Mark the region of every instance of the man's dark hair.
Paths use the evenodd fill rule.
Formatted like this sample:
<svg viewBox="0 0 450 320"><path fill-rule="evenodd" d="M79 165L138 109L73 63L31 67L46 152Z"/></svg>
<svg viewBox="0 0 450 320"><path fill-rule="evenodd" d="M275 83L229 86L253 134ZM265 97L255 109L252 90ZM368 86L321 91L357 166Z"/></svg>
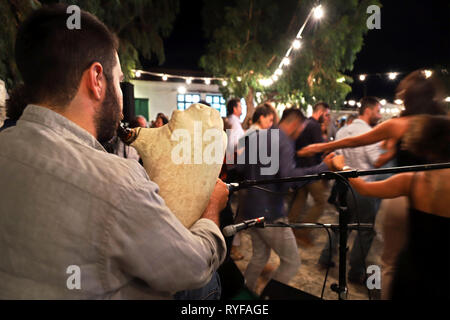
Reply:
<svg viewBox="0 0 450 320"><path fill-rule="evenodd" d="M280 124L285 121L288 122L296 121L300 120L301 122L305 121L306 118L301 110L301 109L293 107L289 108L288 108L283 111L282 117L280 121Z"/></svg>
<svg viewBox="0 0 450 320"><path fill-rule="evenodd" d="M356 119L357 117L357 115L355 114L350 114L347 118L346 123L347 121L347 124L352 121Z"/></svg>
<svg viewBox="0 0 450 320"><path fill-rule="evenodd" d="M322 101L317 103L313 106L313 111L314 113L320 110L321 109L330 109L330 106L326 103Z"/></svg>
<svg viewBox="0 0 450 320"><path fill-rule="evenodd" d="M361 107L360 105L359 111L359 115L363 115L366 109L368 108L372 108L376 107L380 103L378 99L374 97L363 97L360 101Z"/></svg>
<svg viewBox="0 0 450 320"><path fill-rule="evenodd" d="M19 28L15 48L15 57L18 68L24 80L27 103L38 103L45 102L57 106L67 105L74 97L79 87L83 72L95 62L99 62L103 67L103 71L106 79L112 86L112 70L116 63L116 53L118 49L118 40L98 18L85 11L80 11L80 29L68 29L66 23L70 15L66 13L67 5L58 4L43 7L33 12Z"/></svg>
<svg viewBox="0 0 450 320"><path fill-rule="evenodd" d="M240 99L236 98L232 98L234 99L230 99L227 103L227 107L226 105L227 111L227 116L233 114L234 108L237 107L237 106L240 101Z"/></svg>
<svg viewBox="0 0 450 320"><path fill-rule="evenodd" d="M205 101L205 100L201 100L197 103L201 104L211 107L211 104Z"/></svg>
<svg viewBox="0 0 450 320"><path fill-rule="evenodd" d="M252 118L252 121L254 124L258 122L258 121L261 116L267 117L269 114L273 114L275 118L275 112L271 105L267 103L265 103L256 107Z"/></svg>

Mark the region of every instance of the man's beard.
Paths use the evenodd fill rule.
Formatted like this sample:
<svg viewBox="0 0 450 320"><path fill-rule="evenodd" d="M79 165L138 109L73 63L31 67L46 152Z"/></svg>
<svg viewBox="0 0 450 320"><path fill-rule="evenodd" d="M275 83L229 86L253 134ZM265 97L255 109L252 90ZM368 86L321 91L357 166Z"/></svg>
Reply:
<svg viewBox="0 0 450 320"><path fill-rule="evenodd" d="M106 91L105 98L101 106L101 109L96 113L95 120L95 124L97 132L97 139L100 143L104 143L110 140L114 136L122 118L122 114L120 108L120 104L117 97L112 81L108 81Z"/></svg>
<svg viewBox="0 0 450 320"><path fill-rule="evenodd" d="M369 125L372 127L376 126L379 121L379 119L377 118L373 118L375 117L369 119Z"/></svg>

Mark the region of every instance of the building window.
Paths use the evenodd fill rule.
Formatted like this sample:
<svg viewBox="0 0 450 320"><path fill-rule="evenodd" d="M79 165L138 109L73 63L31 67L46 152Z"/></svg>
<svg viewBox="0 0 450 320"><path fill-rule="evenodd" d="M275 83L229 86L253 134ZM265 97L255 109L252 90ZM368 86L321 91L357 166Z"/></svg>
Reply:
<svg viewBox="0 0 450 320"><path fill-rule="evenodd" d="M195 94L190 93L186 94L178 94L177 97L177 109L180 110L184 110L188 108L191 104L198 103L200 100L200 94Z"/></svg>
<svg viewBox="0 0 450 320"><path fill-rule="evenodd" d="M206 102L208 103L214 108L220 112L221 117L225 117L227 116L226 111L226 102L224 98L220 95L215 95L207 94L206 97Z"/></svg>

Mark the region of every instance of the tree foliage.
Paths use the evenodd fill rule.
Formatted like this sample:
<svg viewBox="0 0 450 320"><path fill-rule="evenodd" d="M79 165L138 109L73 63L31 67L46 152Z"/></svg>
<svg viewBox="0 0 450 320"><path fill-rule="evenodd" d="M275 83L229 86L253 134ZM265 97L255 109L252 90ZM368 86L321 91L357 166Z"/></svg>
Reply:
<svg viewBox="0 0 450 320"><path fill-rule="evenodd" d="M291 64L283 69L283 75L271 87L264 87L259 83L259 79L270 77L276 69L310 11L318 2L310 0L287 0L278 2L266 0L241 0L237 1L213 0L206 0L203 17L206 36L210 38L207 53L200 60L201 67L217 76L224 76L230 78L227 88L221 89L226 96L233 95L240 96L253 95L255 90L262 92L263 97L285 102L305 104L320 100L333 104L339 104L351 90L350 86L351 78L345 76L344 72L351 71L357 54L361 50L363 43L363 36L368 30L365 22L369 16L366 12L367 6L380 3L370 0L335 0L321 1L325 14L321 21L310 20L303 33L302 47L291 55ZM336 82L344 76L346 82ZM242 81L237 81L237 77L242 77Z"/></svg>
<svg viewBox="0 0 450 320"><path fill-rule="evenodd" d="M126 79L131 79L132 75L132 70L140 67L139 55L147 59L155 55L160 63L164 63L164 56L163 37L167 37L170 33L177 13L179 9L179 0L129 0L125 1L111 0L63 0L59 1L45 0L11 0L8 2L0 1L0 13L3 19L0 29L0 78L6 79L9 88L18 82L20 78L14 63L13 47L18 25L22 22L31 11L38 8L42 5L58 2L77 5L82 9L95 15L109 27L119 38L120 42L119 53L122 69Z"/></svg>

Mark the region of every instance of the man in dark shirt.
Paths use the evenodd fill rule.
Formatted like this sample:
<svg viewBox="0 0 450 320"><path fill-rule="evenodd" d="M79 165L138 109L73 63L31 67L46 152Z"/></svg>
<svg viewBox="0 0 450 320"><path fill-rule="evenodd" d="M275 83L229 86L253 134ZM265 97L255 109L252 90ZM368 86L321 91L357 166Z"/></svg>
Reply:
<svg viewBox="0 0 450 320"><path fill-rule="evenodd" d="M294 157L295 153L294 142L303 129L304 117L300 109L285 109L278 128L266 130L257 130L249 136L248 143L245 147L245 152L250 159L253 155L248 153L257 142L259 158L254 164L246 159L245 164L238 165L238 170L246 180L257 180L308 175L330 170L332 166L331 162L334 155L330 154L323 162L315 166L307 168L296 167ZM249 230L252 239L253 255L244 275L249 290L255 290L257 280L270 256L271 248L275 251L280 258L280 265L273 275L274 280L287 284L291 278L295 276L300 265L300 259L294 235L291 228L255 228ZM306 182L265 185L264 188L274 192L266 192L260 189L251 188L242 193L241 213L245 220L263 216L267 222L288 222L287 213L284 209L283 202L284 198L283 193L291 186L301 187ZM269 163L261 158L261 149L267 145L266 155L271 155Z"/></svg>
<svg viewBox="0 0 450 320"><path fill-rule="evenodd" d="M296 191L288 216L290 222L298 222L300 213L304 210L309 193L314 200L314 204L302 217L302 222L316 222L324 210L326 202L326 186L324 181L317 181L307 185ZM308 145L311 144L324 142L321 128L321 124L330 117L330 107L324 102L318 102L313 108L313 114L306 122L305 128L296 141L296 150L299 150ZM322 162L322 154L317 154L310 157L296 158L296 165L300 168L315 166ZM308 229L298 229L294 231L297 239L300 245L307 247L312 246L312 240Z"/></svg>

